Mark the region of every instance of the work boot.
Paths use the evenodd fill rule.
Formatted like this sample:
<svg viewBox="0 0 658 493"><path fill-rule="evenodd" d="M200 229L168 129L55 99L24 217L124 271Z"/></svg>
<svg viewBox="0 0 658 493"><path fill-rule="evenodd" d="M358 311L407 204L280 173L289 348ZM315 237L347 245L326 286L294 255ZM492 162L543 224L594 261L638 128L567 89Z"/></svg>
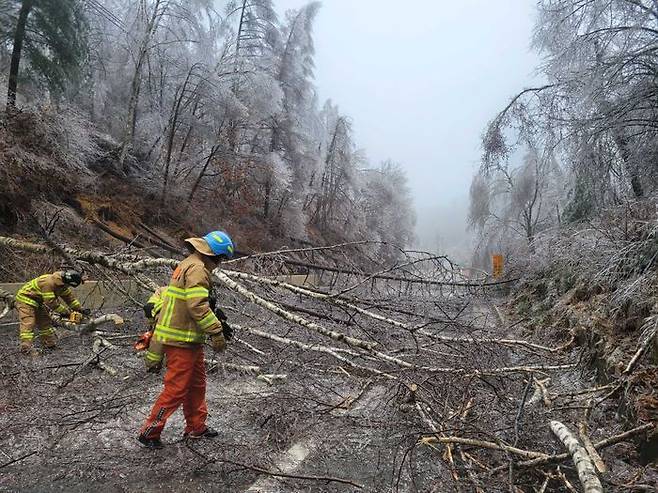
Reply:
<svg viewBox="0 0 658 493"><path fill-rule="evenodd" d="M44 348L49 350L53 350L57 348L57 340L54 336L50 336L42 339L42 344Z"/></svg>
<svg viewBox="0 0 658 493"><path fill-rule="evenodd" d="M40 338L43 346L48 349L54 349L57 345L58 339L53 328L49 331L44 334L41 334Z"/></svg>
<svg viewBox="0 0 658 493"><path fill-rule="evenodd" d="M183 438L186 439L186 438L197 439L206 438L211 439L215 438L220 434L216 430L210 427L206 427L204 431L200 432L188 432L184 433Z"/></svg>
<svg viewBox="0 0 658 493"><path fill-rule="evenodd" d="M137 439L141 446L145 448L152 449L160 449L164 446L159 438L149 438L145 436L140 434Z"/></svg>
<svg viewBox="0 0 658 493"><path fill-rule="evenodd" d="M22 355L30 357L34 357L39 356L39 351L33 347L32 343L31 341L23 340L20 344L20 351Z"/></svg>

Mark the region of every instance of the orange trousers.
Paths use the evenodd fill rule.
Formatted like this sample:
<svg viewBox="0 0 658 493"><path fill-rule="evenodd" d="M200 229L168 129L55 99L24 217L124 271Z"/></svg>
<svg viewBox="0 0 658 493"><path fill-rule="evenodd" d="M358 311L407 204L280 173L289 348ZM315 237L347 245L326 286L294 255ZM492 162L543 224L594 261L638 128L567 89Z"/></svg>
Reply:
<svg viewBox="0 0 658 493"><path fill-rule="evenodd" d="M207 407L205 396L206 390L206 375L203 346L199 344L198 348L182 348L165 345L163 349L166 357L166 372L164 378L164 389L157 399L146 422L141 429L141 434L147 438L152 439L159 438L167 420L182 403L186 424L185 433L200 433L206 429Z"/></svg>

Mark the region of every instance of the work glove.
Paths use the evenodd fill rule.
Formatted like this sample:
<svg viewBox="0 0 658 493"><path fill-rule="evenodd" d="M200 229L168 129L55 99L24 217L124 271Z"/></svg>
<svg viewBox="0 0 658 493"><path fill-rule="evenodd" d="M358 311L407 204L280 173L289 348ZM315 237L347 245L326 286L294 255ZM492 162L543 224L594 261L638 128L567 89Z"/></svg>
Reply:
<svg viewBox="0 0 658 493"><path fill-rule="evenodd" d="M91 315L91 309L87 308L82 308L78 311L81 313L85 316L88 317Z"/></svg>
<svg viewBox="0 0 658 493"><path fill-rule="evenodd" d="M227 320L227 317L221 308L218 307L213 310L216 316L219 320L223 322Z"/></svg>
<svg viewBox="0 0 658 493"><path fill-rule="evenodd" d="M152 373L159 374L162 369L162 365L163 367L162 361L156 362L150 361L147 359L145 359L146 370L148 373Z"/></svg>
<svg viewBox="0 0 658 493"><path fill-rule="evenodd" d="M223 320L219 319L221 320L222 330L223 336L226 341L231 341L233 338L233 330L226 320Z"/></svg>
<svg viewBox="0 0 658 493"><path fill-rule="evenodd" d="M152 319L153 317L153 310L155 306L154 303L147 303L143 305L143 310L146 318L148 319Z"/></svg>
<svg viewBox="0 0 658 493"><path fill-rule="evenodd" d="M217 352L220 352L224 350L226 346L226 341L223 334L219 333L215 334L210 335L210 340L212 348Z"/></svg>
<svg viewBox="0 0 658 493"><path fill-rule="evenodd" d="M214 295L210 295L208 299L210 309L214 312L217 304L217 299Z"/></svg>

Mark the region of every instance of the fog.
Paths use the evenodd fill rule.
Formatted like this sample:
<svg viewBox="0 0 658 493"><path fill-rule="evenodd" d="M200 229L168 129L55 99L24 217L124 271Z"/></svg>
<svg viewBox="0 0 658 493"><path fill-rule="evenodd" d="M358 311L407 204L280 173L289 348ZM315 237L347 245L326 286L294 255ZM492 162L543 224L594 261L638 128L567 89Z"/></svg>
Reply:
<svg viewBox="0 0 658 493"><path fill-rule="evenodd" d="M373 165L388 158L401 163L407 172L418 216L416 236L419 247L435 249L439 245L452 255L468 259L466 220L469 184L480 157L480 138L486 124L520 88L534 83L533 69L540 62L530 48L534 14L533 2L526 0L469 0L451 1L421 0L408 5L392 0L325 0L317 18L314 30L316 53L316 79L321 99L330 97L352 118L358 144L363 147ZM306 4L304 0L275 0L280 12Z"/></svg>

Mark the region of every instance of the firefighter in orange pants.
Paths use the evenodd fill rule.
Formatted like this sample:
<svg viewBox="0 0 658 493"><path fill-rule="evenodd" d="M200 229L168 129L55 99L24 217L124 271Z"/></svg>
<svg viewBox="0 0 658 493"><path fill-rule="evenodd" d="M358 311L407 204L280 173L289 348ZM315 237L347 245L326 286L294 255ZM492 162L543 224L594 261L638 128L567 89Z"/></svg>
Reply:
<svg viewBox="0 0 658 493"><path fill-rule="evenodd" d="M42 345L47 348L54 348L57 344L57 337L52 324L52 320L46 308L63 316L68 316L72 312L79 312L86 315L90 315L90 310L83 308L72 292L71 287L77 287L82 281L81 275L78 271L68 270L40 276L24 284L16 294L15 307L18 313L20 323L19 332L21 353L34 356L36 352L33 348L34 329L38 328Z"/></svg>
<svg viewBox="0 0 658 493"><path fill-rule="evenodd" d="M207 407L205 396L206 386L206 376L203 347L206 337L210 335L211 345L217 351L223 351L226 344L222 329L222 324L210 307L209 302L211 270L223 259L233 257L234 245L229 236L221 231L214 231L201 238L190 238L185 241L191 254L178 265L163 295L163 305L157 317L155 330L146 355L147 366L156 364L166 355L166 372L164 378L164 389L157 399L137 438L140 444L148 448L162 448L160 436L168 418L182 405L186 424L183 438L215 438L219 433L206 425Z"/></svg>

